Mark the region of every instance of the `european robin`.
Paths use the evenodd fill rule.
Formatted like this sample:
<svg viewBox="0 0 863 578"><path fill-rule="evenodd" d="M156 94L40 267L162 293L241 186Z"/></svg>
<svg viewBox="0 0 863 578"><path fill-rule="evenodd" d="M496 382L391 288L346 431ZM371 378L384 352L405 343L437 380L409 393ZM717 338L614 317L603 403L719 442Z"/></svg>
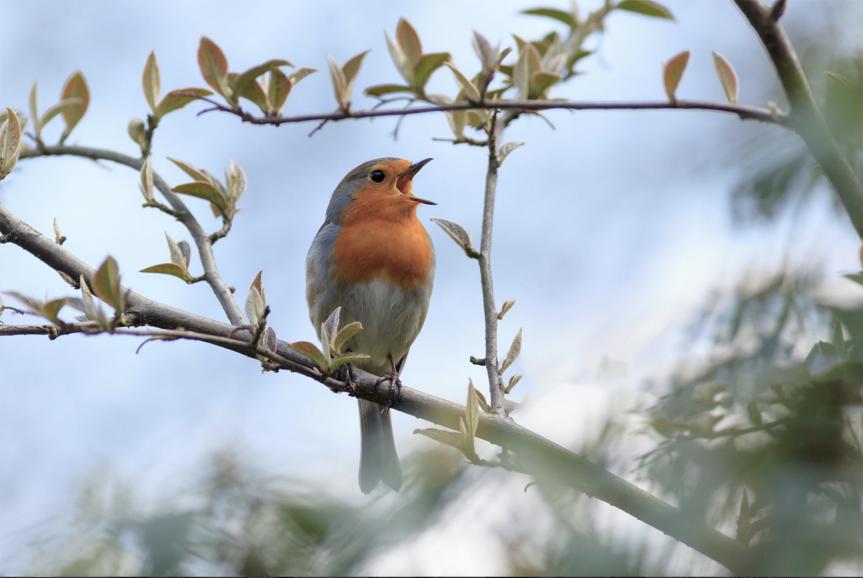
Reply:
<svg viewBox="0 0 863 578"><path fill-rule="evenodd" d="M306 261L307 297L311 321L319 335L321 325L336 307L341 307L342 325L358 320L364 327L346 346L346 350L369 355L369 359L354 363L359 368L379 376L387 376L392 385L398 385L398 374L402 369L409 349L424 323L432 290L435 265L435 256L431 239L416 214L418 204L436 204L413 195L412 179L431 158L416 163L394 158L380 158L363 163L348 173L337 186L331 197L324 222L313 240ZM394 442L391 420L387 406L358 399L361 430L361 454L358 484L364 493L370 493L381 480L396 491L401 487L402 475Z"/></svg>

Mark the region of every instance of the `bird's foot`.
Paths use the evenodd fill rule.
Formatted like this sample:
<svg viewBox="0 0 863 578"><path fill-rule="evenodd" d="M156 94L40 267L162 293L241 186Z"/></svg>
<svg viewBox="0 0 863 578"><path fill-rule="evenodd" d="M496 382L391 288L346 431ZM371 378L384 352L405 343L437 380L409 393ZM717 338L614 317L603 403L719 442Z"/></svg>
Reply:
<svg viewBox="0 0 863 578"><path fill-rule="evenodd" d="M337 379L345 383L348 389L348 395L356 398L357 391L357 387L353 377L353 369L351 363L347 363L337 368L333 376Z"/></svg>
<svg viewBox="0 0 863 578"><path fill-rule="evenodd" d="M375 382L375 388L386 382L389 384L389 395L388 400L385 406L387 410L401 399L401 390L402 384L399 378L398 372L393 371L388 374L380 377Z"/></svg>

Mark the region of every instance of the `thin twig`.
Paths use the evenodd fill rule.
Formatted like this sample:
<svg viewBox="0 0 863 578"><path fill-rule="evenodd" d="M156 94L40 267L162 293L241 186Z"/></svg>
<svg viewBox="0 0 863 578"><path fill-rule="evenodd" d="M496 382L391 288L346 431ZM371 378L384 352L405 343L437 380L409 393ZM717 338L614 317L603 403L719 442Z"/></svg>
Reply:
<svg viewBox="0 0 863 578"><path fill-rule="evenodd" d="M154 185L167 201L176 215L174 215L187 229L196 245L208 283L231 323L235 325L248 324L244 314L235 300L229 288L220 275L212 248L212 242L188 207L171 189L165 180L154 171ZM131 157L115 151L90 147L59 145L24 151L20 155L21 159L50 156L74 156L98 160L105 160L126 166L139 171L144 159Z"/></svg>

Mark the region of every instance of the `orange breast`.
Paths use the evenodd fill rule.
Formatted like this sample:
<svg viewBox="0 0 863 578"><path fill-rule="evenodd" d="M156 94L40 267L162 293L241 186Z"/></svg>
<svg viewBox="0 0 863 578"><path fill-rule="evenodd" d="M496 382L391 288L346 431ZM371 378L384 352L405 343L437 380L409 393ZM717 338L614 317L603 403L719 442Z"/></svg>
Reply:
<svg viewBox="0 0 863 578"><path fill-rule="evenodd" d="M424 227L416 216L416 205L412 202L396 200L369 195L365 198L356 199L344 214L341 224L341 231L335 243L333 256L336 281L342 283L357 283L368 282L378 278L384 278L408 291L426 282L433 259L432 248Z"/></svg>

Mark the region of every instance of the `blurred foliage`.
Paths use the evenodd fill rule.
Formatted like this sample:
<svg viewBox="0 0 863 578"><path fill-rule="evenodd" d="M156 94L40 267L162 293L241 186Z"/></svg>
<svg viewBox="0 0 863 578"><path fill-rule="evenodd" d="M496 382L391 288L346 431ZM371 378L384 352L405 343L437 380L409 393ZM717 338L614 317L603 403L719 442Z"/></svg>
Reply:
<svg viewBox="0 0 863 578"><path fill-rule="evenodd" d="M737 539L752 546L751 572L762 573L817 575L840 563L859 563L863 545L863 514L861 510L863 413L860 409L863 372L863 308L840 308L818 297L818 275L784 273L754 286L750 281L727 299L717 298L692 327L690 342L704 336L711 344L708 360L688 359L670 381L670 390L649 411L650 429L662 438L658 446L640 458L641 472L695 518L721 528L736 529Z"/></svg>

